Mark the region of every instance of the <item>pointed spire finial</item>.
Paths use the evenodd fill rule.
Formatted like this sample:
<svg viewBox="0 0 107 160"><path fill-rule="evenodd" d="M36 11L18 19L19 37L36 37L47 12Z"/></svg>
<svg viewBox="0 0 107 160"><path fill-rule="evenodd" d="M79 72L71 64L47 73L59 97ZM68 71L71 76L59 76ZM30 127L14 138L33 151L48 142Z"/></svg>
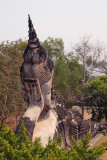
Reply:
<svg viewBox="0 0 107 160"><path fill-rule="evenodd" d="M28 23L29 31L32 27L34 30L33 26L32 21L29 14L28 15Z"/></svg>
<svg viewBox="0 0 107 160"><path fill-rule="evenodd" d="M29 34L29 38L28 42L30 47L33 48L35 48L40 45L39 40L37 37L37 35L33 26L32 21L29 14L28 15L28 20Z"/></svg>

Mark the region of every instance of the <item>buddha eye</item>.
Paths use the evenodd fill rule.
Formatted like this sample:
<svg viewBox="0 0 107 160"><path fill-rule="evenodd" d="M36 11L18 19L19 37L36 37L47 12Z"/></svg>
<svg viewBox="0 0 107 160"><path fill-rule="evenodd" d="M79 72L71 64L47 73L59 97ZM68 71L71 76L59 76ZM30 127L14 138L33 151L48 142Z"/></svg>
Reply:
<svg viewBox="0 0 107 160"><path fill-rule="evenodd" d="M50 92L47 92L47 94L50 94Z"/></svg>
<svg viewBox="0 0 107 160"><path fill-rule="evenodd" d="M51 93L51 90L50 90L46 93L49 94Z"/></svg>

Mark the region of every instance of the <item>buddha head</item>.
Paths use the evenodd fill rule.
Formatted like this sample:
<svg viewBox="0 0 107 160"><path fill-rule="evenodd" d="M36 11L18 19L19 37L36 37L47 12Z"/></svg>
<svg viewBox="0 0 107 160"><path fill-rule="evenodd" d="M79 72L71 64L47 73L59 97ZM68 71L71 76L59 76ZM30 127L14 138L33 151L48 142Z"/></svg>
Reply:
<svg viewBox="0 0 107 160"><path fill-rule="evenodd" d="M32 95L34 91L33 89L37 84L37 79L38 81L40 86L41 92L43 96L44 102L44 106L50 108L56 107L55 106L55 97L53 93L53 79L54 67L53 62L47 55L47 53L43 46L40 43L36 33L33 26L32 21L30 18L30 16L28 16L29 36L28 44L23 56L24 60L24 61L21 67L20 72L21 80L23 88L24 96L24 98L28 105L29 107L31 104L35 104L32 99L32 102L29 101L29 94ZM36 90L36 97L37 101L40 101L40 93L37 88Z"/></svg>

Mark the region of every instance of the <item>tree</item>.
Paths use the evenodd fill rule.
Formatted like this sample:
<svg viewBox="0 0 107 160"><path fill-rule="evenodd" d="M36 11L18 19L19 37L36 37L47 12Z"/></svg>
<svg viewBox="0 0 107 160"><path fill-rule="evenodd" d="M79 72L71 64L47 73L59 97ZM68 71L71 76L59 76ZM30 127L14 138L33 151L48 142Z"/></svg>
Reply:
<svg viewBox="0 0 107 160"><path fill-rule="evenodd" d="M80 87L79 87L81 84L83 77L82 66L83 65L79 64L79 58L77 57L75 57L70 54L67 55L68 60L68 64L70 71L70 77L69 81L70 81L71 90L75 91L75 95L78 95L81 91L80 92Z"/></svg>
<svg viewBox="0 0 107 160"><path fill-rule="evenodd" d="M83 84L84 84L88 81L92 80L93 78L93 77L97 76L101 76L101 74L106 74L107 68L106 66L107 62L107 57L106 52L107 54L106 48L103 46L105 45L100 42L94 43L92 43L90 37L86 36L82 38L79 43L78 43L74 46L72 51L71 53L75 56L79 58L79 62L82 64L83 68L82 67L83 73ZM88 78L87 76L88 73Z"/></svg>
<svg viewBox="0 0 107 160"><path fill-rule="evenodd" d="M48 53L48 55L54 62L58 60L58 58L62 55L64 55L64 44L62 39L60 38L56 38L48 37L42 44Z"/></svg>
<svg viewBox="0 0 107 160"><path fill-rule="evenodd" d="M75 54L73 55L79 58L79 61L81 65L82 63L83 79L82 78L83 85L87 82L88 82L97 76L106 73L106 62L104 58L105 52L105 48L103 44L97 42L96 44L95 44L91 42L89 37L85 36L86 37L83 37L81 41L75 45L75 46L72 52L71 53ZM84 104L84 97L82 93L81 95L81 99L83 102L83 106ZM82 114L84 118L84 109L82 106Z"/></svg>
<svg viewBox="0 0 107 160"><path fill-rule="evenodd" d="M81 81L83 77L82 75L81 66L78 61L78 58L73 57L69 55L61 55L55 63L55 67L54 80L54 85L56 92L64 96L65 100L67 101L72 99L71 94L74 92L75 95L79 95L80 93L80 89L79 85L81 84Z"/></svg>
<svg viewBox="0 0 107 160"><path fill-rule="evenodd" d="M57 58L59 59L55 62L55 68L54 79L54 83L56 92L57 92L62 95L65 96L65 95L68 90L70 86L70 74L71 74L68 64L67 57L65 55L61 55Z"/></svg>
<svg viewBox="0 0 107 160"><path fill-rule="evenodd" d="M3 122L11 113L15 113L16 117L22 111L25 106L25 104L23 100L21 87L20 78L20 67L23 61L23 60L22 56L27 44L27 43L19 39L18 41L12 42L7 41L0 44L0 100L0 120Z"/></svg>
<svg viewBox="0 0 107 160"><path fill-rule="evenodd" d="M96 68L98 69L97 72L99 72L99 73L107 75L107 57L105 55L105 59L102 60L96 63Z"/></svg>
<svg viewBox="0 0 107 160"><path fill-rule="evenodd" d="M97 108L97 111L99 115L98 119L101 119L102 114L101 113L105 114L104 113L105 111L106 117L107 119L107 108L106 110L107 106L107 76L102 76L100 77L95 79L84 85L84 92L85 102L87 106L91 106L92 108L92 106Z"/></svg>
<svg viewBox="0 0 107 160"><path fill-rule="evenodd" d="M76 55L76 57L78 57L81 64L82 64L83 76L83 81L82 79L83 85L86 83L87 67L86 65L87 63L86 64L88 57L89 59L89 56L91 52L91 48L90 41L89 37L83 37L83 39L79 42L81 43L77 43L74 49L74 51Z"/></svg>

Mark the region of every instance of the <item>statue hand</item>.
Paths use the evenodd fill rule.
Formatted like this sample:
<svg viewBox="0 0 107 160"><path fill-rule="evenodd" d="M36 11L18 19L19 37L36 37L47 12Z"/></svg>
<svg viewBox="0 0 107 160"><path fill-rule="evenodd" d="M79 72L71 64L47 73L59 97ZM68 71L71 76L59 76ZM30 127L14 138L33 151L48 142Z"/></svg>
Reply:
<svg viewBox="0 0 107 160"><path fill-rule="evenodd" d="M33 119L35 119L37 121L40 115L40 114L42 111L44 107L44 101L40 86L38 79L37 80L29 81L25 81L25 88L27 99L26 97L28 104L28 108L26 112L27 116L29 117L33 117Z"/></svg>
<svg viewBox="0 0 107 160"><path fill-rule="evenodd" d="M36 80L30 81L25 81L25 87L27 94L28 100L28 104L29 108L31 106L38 105L36 106L41 106L43 108L44 103L43 98L43 97L40 86L39 81L37 78Z"/></svg>

